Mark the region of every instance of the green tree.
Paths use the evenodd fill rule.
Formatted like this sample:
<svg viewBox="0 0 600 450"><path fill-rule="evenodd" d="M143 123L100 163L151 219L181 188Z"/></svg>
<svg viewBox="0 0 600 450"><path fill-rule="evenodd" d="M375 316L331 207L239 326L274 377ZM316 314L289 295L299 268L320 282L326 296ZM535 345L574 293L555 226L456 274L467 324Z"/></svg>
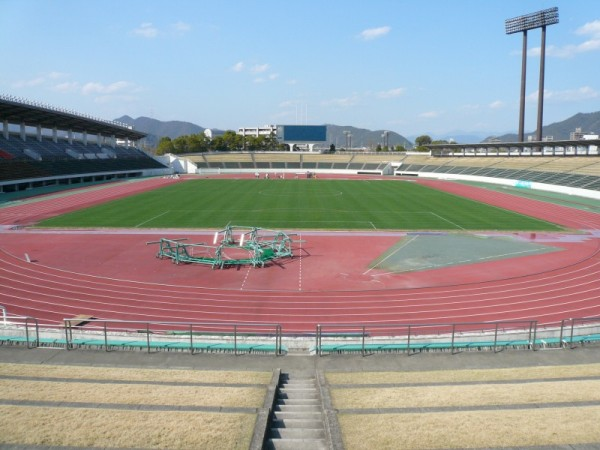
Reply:
<svg viewBox="0 0 600 450"><path fill-rule="evenodd" d="M159 155L164 155L170 153L174 153L174 147L172 141L170 137L162 137L159 142L156 150L156 154Z"/></svg>
<svg viewBox="0 0 600 450"><path fill-rule="evenodd" d="M419 147L431 144L432 142L432 140L430 136L426 135L422 135L418 137L417 137L415 141L416 146Z"/></svg>
<svg viewBox="0 0 600 450"><path fill-rule="evenodd" d="M188 141L187 146L189 152L194 153L204 152L208 151L210 140L204 133L197 133L199 134L189 135L187 141Z"/></svg>

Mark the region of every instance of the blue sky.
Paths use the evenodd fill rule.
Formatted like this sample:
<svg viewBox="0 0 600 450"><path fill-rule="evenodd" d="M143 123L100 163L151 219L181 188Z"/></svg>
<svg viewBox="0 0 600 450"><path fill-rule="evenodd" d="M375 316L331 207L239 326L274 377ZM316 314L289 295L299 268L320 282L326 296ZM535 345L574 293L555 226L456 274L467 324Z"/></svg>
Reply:
<svg viewBox="0 0 600 450"><path fill-rule="evenodd" d="M594 0L295 0L210 0L0 0L0 41L3 47L0 92L109 119L125 116L188 121L204 127L224 129L270 124L331 124L391 130L408 137L426 133L435 137L448 137L465 131L479 134L516 132L518 125L522 34L505 35L504 19L558 6L561 23L547 27L547 43L544 125L560 121L580 112L600 111L600 1ZM536 123L541 30L528 32L526 131L534 131Z"/></svg>

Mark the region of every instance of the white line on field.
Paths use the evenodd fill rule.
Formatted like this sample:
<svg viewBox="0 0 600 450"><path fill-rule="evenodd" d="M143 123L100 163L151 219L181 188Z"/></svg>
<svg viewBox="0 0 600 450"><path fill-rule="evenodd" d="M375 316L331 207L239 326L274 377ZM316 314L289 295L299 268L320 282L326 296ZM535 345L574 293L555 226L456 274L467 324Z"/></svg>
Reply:
<svg viewBox="0 0 600 450"><path fill-rule="evenodd" d="M433 215L447 222L456 227L462 229L460 230L465 230L464 228L457 224L439 215L434 212L429 212Z"/></svg>
<svg viewBox="0 0 600 450"><path fill-rule="evenodd" d="M411 239L404 243L382 260L379 262L379 266L381 264L403 248L407 246L415 240L416 240L418 236L413 236ZM369 272L375 268L374 266L373 268L371 268L362 274L365 275L369 273Z"/></svg>
<svg viewBox="0 0 600 450"><path fill-rule="evenodd" d="M168 209L167 211L166 211L139 224L134 227L137 228L160 217L170 212Z"/></svg>

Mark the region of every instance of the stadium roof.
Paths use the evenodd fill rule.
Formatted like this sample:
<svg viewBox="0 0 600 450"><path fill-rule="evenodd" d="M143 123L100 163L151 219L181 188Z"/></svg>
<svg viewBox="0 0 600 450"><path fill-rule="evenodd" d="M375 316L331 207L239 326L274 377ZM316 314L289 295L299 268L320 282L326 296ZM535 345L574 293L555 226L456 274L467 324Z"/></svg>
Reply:
<svg viewBox="0 0 600 450"><path fill-rule="evenodd" d="M81 133L100 134L104 136L114 136L119 139L140 140L148 134L131 129L125 124L101 119L39 103L28 102L22 99L0 95L0 121L6 121L17 124L23 123L27 126L50 128L48 129L70 130Z"/></svg>

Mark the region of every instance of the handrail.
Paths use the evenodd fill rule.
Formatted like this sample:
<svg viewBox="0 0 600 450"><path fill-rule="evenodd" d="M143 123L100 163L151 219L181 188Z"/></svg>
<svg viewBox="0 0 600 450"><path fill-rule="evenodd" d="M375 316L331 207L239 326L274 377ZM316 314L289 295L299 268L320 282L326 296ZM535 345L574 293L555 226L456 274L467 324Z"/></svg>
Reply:
<svg viewBox="0 0 600 450"><path fill-rule="evenodd" d="M86 320L86 324L97 324L101 325L106 351L109 351L109 341L108 336L110 331L123 331L124 324L130 327L134 326L139 329L144 329L146 336L146 348L149 353L151 349L150 335L157 331L169 331L164 327L189 328L189 352L194 355L194 336L199 328L204 328L208 334L212 332L218 334L225 333L233 338L234 354L238 355L238 338L241 333L250 332L258 336L275 336L275 352L277 356L283 354L282 337L282 328L280 324L270 323L233 323L211 322L189 322L167 321L142 321L115 319L103 319L91 318ZM72 323L81 322L82 318L63 318L67 351L73 348L73 328L78 328Z"/></svg>

